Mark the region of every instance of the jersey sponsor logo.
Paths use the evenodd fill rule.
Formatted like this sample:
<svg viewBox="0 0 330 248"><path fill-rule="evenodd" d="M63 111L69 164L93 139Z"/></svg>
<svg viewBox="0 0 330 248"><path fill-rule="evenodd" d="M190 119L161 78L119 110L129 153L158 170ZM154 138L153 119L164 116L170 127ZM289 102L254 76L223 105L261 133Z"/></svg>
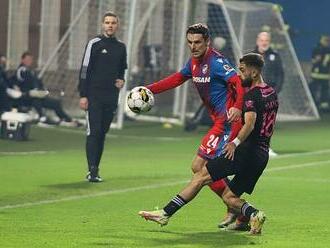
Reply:
<svg viewBox="0 0 330 248"><path fill-rule="evenodd" d="M226 72L225 74L227 75L228 74L235 69L233 68L227 64L224 64L223 67Z"/></svg>
<svg viewBox="0 0 330 248"><path fill-rule="evenodd" d="M208 65L206 64L204 65L203 65L202 69L202 73L205 74L207 73L208 69Z"/></svg>
<svg viewBox="0 0 330 248"><path fill-rule="evenodd" d="M101 53L104 54L108 53L106 49L103 49Z"/></svg>
<svg viewBox="0 0 330 248"><path fill-rule="evenodd" d="M194 77L192 78L194 83L210 83L210 77Z"/></svg>
<svg viewBox="0 0 330 248"><path fill-rule="evenodd" d="M275 59L275 55L274 54L270 54L269 56L269 60L272 61L276 60Z"/></svg>

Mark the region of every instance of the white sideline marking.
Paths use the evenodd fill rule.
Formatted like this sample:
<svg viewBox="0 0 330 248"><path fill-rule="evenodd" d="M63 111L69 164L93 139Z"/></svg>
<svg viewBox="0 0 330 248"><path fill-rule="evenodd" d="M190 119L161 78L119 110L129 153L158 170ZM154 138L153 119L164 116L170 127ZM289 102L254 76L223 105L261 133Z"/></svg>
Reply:
<svg viewBox="0 0 330 248"><path fill-rule="evenodd" d="M173 186L189 182L189 180L182 180L182 181L159 184L149 185L131 188L122 189L105 191L101 192L84 195L75 195L62 198L59 199L45 200L34 202L20 204L0 206L0 210L12 209L35 206L55 203L82 199L98 197L99 196L104 196L124 193L145 190L161 188L162 187ZM312 162L303 164L296 164L274 168L266 169L265 172L279 171L284 170L300 168L309 167L328 164L330 163L330 159L325 161Z"/></svg>
<svg viewBox="0 0 330 248"><path fill-rule="evenodd" d="M284 166L273 168L266 169L264 172L270 172L277 171L288 170L292 169L308 167L320 165L330 164L330 160L326 160L324 161L320 161L307 163L301 164L291 164L293 165Z"/></svg>
<svg viewBox="0 0 330 248"><path fill-rule="evenodd" d="M293 157L306 156L313 155L317 155L330 153L330 149L326 149L324 150L320 150L308 152L295 153L283 154L284 155L279 154L278 156L276 156L269 159L273 159L271 160L275 159L288 158Z"/></svg>
<svg viewBox="0 0 330 248"><path fill-rule="evenodd" d="M148 136L130 135L126 135L110 134L106 134L106 137L115 138L122 138L135 139L146 140L144 139L150 140L150 139L154 140L167 141L175 141L189 139L193 138L191 137L170 137L164 136L152 137ZM85 135L86 133L85 131L77 130L65 129L61 128L53 129L53 130L62 132L73 133L82 134L80 135Z"/></svg>
<svg viewBox="0 0 330 248"><path fill-rule="evenodd" d="M40 155L44 154L55 153L55 151L27 151L25 152L0 152L0 155L37 155L41 154Z"/></svg>
<svg viewBox="0 0 330 248"><path fill-rule="evenodd" d="M179 185L179 184L188 183L188 179L183 181L166 183L162 184L157 184L130 188L113 190L105 191L83 195L75 195L62 198L59 199L45 200L34 202L20 204L10 205L0 206L0 210L9 209L21 208L26 207L55 203L68 201L84 199L88 198L92 198L100 196L104 196L124 193L137 191L144 190L155 189L163 187Z"/></svg>
<svg viewBox="0 0 330 248"><path fill-rule="evenodd" d="M276 180L293 181L309 182L314 183L330 183L330 179L326 179L312 178L308 178L286 177L274 176L270 176L272 177L267 177L267 180L271 179Z"/></svg>

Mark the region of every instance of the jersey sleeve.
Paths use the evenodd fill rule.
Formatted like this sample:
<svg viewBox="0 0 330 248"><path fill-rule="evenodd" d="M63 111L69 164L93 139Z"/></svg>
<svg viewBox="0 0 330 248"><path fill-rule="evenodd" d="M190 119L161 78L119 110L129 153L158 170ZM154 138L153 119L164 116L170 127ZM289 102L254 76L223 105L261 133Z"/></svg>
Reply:
<svg viewBox="0 0 330 248"><path fill-rule="evenodd" d="M184 77L181 73L182 72L177 72L161 80L145 86L155 94L161 93L162 92L176 87L184 83L188 78Z"/></svg>
<svg viewBox="0 0 330 248"><path fill-rule="evenodd" d="M167 90L172 89L182 84L187 80L192 77L191 68L191 58L186 64L183 69L179 72L174 73L171 75L163 79L148 85L146 87L150 90L155 94L157 94Z"/></svg>
<svg viewBox="0 0 330 248"><path fill-rule="evenodd" d="M213 65L215 66L215 75L219 77L226 81L227 81L232 77L237 74L234 68L229 62L226 58L221 57L216 59Z"/></svg>

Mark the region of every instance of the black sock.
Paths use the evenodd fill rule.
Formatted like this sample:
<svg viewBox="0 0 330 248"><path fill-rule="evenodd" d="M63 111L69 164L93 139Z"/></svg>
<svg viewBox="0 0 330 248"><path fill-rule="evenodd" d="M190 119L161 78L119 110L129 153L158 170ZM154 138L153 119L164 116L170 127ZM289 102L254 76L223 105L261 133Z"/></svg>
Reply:
<svg viewBox="0 0 330 248"><path fill-rule="evenodd" d="M250 218L250 217L253 213L259 211L247 202L246 202L242 205L241 209L241 213L245 216L249 218Z"/></svg>
<svg viewBox="0 0 330 248"><path fill-rule="evenodd" d="M169 217L170 216L171 216L183 206L187 203L180 195L178 195L174 197L163 209Z"/></svg>

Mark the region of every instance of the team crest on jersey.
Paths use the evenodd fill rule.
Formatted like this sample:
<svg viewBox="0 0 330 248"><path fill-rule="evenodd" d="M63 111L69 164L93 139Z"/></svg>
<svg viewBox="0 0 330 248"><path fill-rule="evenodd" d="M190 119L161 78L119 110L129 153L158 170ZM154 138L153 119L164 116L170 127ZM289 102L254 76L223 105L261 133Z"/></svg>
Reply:
<svg viewBox="0 0 330 248"><path fill-rule="evenodd" d="M202 69L202 73L205 74L207 73L208 69L208 65L206 64L204 65L203 65Z"/></svg>
<svg viewBox="0 0 330 248"><path fill-rule="evenodd" d="M249 100L245 102L245 106L248 108L250 108L254 106L254 102L251 100Z"/></svg>

